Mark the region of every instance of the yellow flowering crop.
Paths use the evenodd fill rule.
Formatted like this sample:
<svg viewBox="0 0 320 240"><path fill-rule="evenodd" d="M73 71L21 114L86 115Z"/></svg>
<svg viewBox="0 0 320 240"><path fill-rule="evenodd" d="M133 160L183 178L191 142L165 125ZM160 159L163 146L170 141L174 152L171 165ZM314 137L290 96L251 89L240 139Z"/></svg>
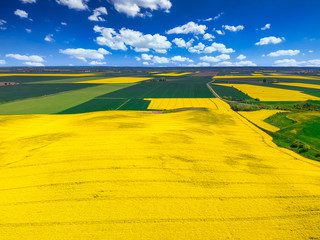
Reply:
<svg viewBox="0 0 320 240"><path fill-rule="evenodd" d="M28 74L15 73L11 74L11 73L9 74L0 74L0 77L11 76L54 76L71 77L76 77L93 76L97 76L103 74L101 73L90 73L74 74L43 74L32 74L26 73Z"/></svg>
<svg viewBox="0 0 320 240"><path fill-rule="evenodd" d="M271 137L231 110L226 103L216 98L219 108L206 111L188 111L164 114L153 114L149 112L120 111L110 111L71 115L44 115L0 116L0 233L1 239L115 239L120 240L143 239L257 239L306 239L320 234L319 194L320 163L306 159L288 150L277 147L272 141Z"/></svg>
<svg viewBox="0 0 320 240"><path fill-rule="evenodd" d="M309 95L299 91L293 90L282 89L270 87L261 86L246 84L221 84L215 83L216 85L220 85L230 87L234 87L248 95L253 98L258 98L262 101L299 101L316 100L320 100L320 98L315 96Z"/></svg>
<svg viewBox="0 0 320 240"><path fill-rule="evenodd" d="M84 83L99 84L122 83L134 83L143 81L148 80L153 78L147 77L116 77L114 78L109 78L103 79L91 80L87 81L75 82L76 83Z"/></svg>
<svg viewBox="0 0 320 240"><path fill-rule="evenodd" d="M271 132L275 132L281 129L279 129L279 128L270 124L269 124L266 122L264 120L273 115L280 112L284 112L286 111L278 110L270 110L262 109L264 110L254 111L238 111L238 113L253 123L262 128Z"/></svg>
<svg viewBox="0 0 320 240"><path fill-rule="evenodd" d="M315 84L301 83L275 83L278 85L293 86L306 88L319 89L320 89L320 85Z"/></svg>
<svg viewBox="0 0 320 240"><path fill-rule="evenodd" d="M182 108L216 108L216 104L215 103L216 99L212 98L160 98L149 98L143 100L150 100L151 102L148 107L148 109L156 109L163 110L167 109L168 110Z"/></svg>
<svg viewBox="0 0 320 240"><path fill-rule="evenodd" d="M275 78L275 76L264 75L258 76L259 75L253 76L249 75L251 76L215 76L212 78L217 79L228 79L239 78L237 79L246 78ZM301 76L283 75L277 75L276 78L282 78L297 79L301 79L316 80L320 80L320 78L315 76L305 77L307 76Z"/></svg>
<svg viewBox="0 0 320 240"><path fill-rule="evenodd" d="M167 73L155 74L155 76L181 76L189 74L193 73L192 72L178 73L172 72L174 73Z"/></svg>

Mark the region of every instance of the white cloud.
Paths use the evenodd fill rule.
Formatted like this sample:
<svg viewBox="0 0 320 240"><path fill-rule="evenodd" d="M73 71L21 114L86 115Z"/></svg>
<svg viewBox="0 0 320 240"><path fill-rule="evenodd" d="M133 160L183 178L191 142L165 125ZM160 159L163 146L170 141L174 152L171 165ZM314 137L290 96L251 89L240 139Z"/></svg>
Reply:
<svg viewBox="0 0 320 240"><path fill-rule="evenodd" d="M202 53L203 49L204 51L205 45L203 43L199 42L198 45L196 45L193 47L188 48L188 51L191 53L198 53L198 54Z"/></svg>
<svg viewBox="0 0 320 240"><path fill-rule="evenodd" d="M294 59L285 59L281 60L278 60L274 62L276 66L300 66L298 65L302 64L306 63L306 61L303 61L299 62Z"/></svg>
<svg viewBox="0 0 320 240"><path fill-rule="evenodd" d="M87 59L102 60L104 59L104 55L112 54L106 50L102 48L97 49L99 50L87 49L80 48L74 49L70 48L68 49L62 50L61 48L59 51L60 53L68 55L76 58L85 62L87 62Z"/></svg>
<svg viewBox="0 0 320 240"><path fill-rule="evenodd" d="M4 26L7 22L7 21L0 19L0 28L1 30L5 30L8 29Z"/></svg>
<svg viewBox="0 0 320 240"><path fill-rule="evenodd" d="M271 28L271 24L266 24L265 26L260 29L262 30L266 30Z"/></svg>
<svg viewBox="0 0 320 240"><path fill-rule="evenodd" d="M105 19L100 16L103 15L107 15L108 13L106 8L104 7L100 7L95 9L94 8L93 15L92 15L87 18L91 21L105 21Z"/></svg>
<svg viewBox="0 0 320 240"><path fill-rule="evenodd" d="M88 9L87 2L90 0L56 0L56 1L58 4L66 6L71 9L82 10L86 10Z"/></svg>
<svg viewBox="0 0 320 240"><path fill-rule="evenodd" d="M106 62L94 61L92 61L88 64L92 65L96 65L94 66L99 65L106 65Z"/></svg>
<svg viewBox="0 0 320 240"><path fill-rule="evenodd" d="M204 49L204 53L211 53L217 51L221 53L232 53L236 51L231 48L226 48L225 44L217 43L213 42L211 46L207 47Z"/></svg>
<svg viewBox="0 0 320 240"><path fill-rule="evenodd" d="M215 57L211 56L206 56L200 57L200 61L201 60L205 62L217 62L224 61L230 59L230 56L226 54L222 54L220 55Z"/></svg>
<svg viewBox="0 0 320 240"><path fill-rule="evenodd" d="M141 61L141 58L136 56L135 55L135 59L138 61Z"/></svg>
<svg viewBox="0 0 320 240"><path fill-rule="evenodd" d="M278 44L282 42L282 41L286 39L284 37L282 38L277 38L273 36L271 36L269 37L261 38L259 42L255 43L255 45L263 45L274 44Z"/></svg>
<svg viewBox="0 0 320 240"><path fill-rule="evenodd" d="M240 31L244 29L244 26L242 25L235 26L223 25L222 27L226 30L233 32L235 32Z"/></svg>
<svg viewBox="0 0 320 240"><path fill-rule="evenodd" d="M194 61L189 58L180 56L175 56L171 58L172 61L177 62L192 62Z"/></svg>
<svg viewBox="0 0 320 240"><path fill-rule="evenodd" d="M26 32L31 33L33 31L30 29L26 28L26 30L25 28Z"/></svg>
<svg viewBox="0 0 320 240"><path fill-rule="evenodd" d="M149 65L149 62L143 62L143 65Z"/></svg>
<svg viewBox="0 0 320 240"><path fill-rule="evenodd" d="M167 31L166 33L169 34L187 34L192 33L197 35L198 34L205 34L206 29L207 31L207 26L203 25L199 25L191 21L191 22L188 23L184 25L176 27L172 29Z"/></svg>
<svg viewBox="0 0 320 240"><path fill-rule="evenodd" d="M23 63L29 66L40 67L44 66L44 64L39 62L25 62Z"/></svg>
<svg viewBox="0 0 320 240"><path fill-rule="evenodd" d="M220 30L216 30L217 34L220 35L225 35L225 32L224 32Z"/></svg>
<svg viewBox="0 0 320 240"><path fill-rule="evenodd" d="M150 61L152 59L153 55L143 54L142 53L141 58L146 61Z"/></svg>
<svg viewBox="0 0 320 240"><path fill-rule="evenodd" d="M257 66L256 64L251 61L244 61L234 62L234 63L227 61L223 61L225 62L221 62L215 65L218 66L235 66L239 67L244 66Z"/></svg>
<svg viewBox="0 0 320 240"><path fill-rule="evenodd" d="M68 24L65 22L61 22L61 26L62 25L66 26Z"/></svg>
<svg viewBox="0 0 320 240"><path fill-rule="evenodd" d="M169 63L170 59L169 61L169 58L163 57L154 56L152 60L154 63L162 64L167 63Z"/></svg>
<svg viewBox="0 0 320 240"><path fill-rule="evenodd" d="M189 65L191 66L202 67L206 67L210 66L210 64L206 62L200 62L200 63L193 65Z"/></svg>
<svg viewBox="0 0 320 240"><path fill-rule="evenodd" d="M242 54L240 54L237 58L238 60L242 60L246 59L246 56Z"/></svg>
<svg viewBox="0 0 320 240"><path fill-rule="evenodd" d="M279 51L269 53L268 56L272 57L287 56L292 56L296 55L300 53L300 50L277 50Z"/></svg>
<svg viewBox="0 0 320 240"><path fill-rule="evenodd" d="M28 13L27 12L23 10L18 9L14 11L14 14L20 17L21 18L26 18L30 20L31 21L33 20L29 18L28 17Z"/></svg>
<svg viewBox="0 0 320 240"><path fill-rule="evenodd" d="M234 66L258 66L256 64L251 61L241 61L240 62L236 62L235 61Z"/></svg>
<svg viewBox="0 0 320 240"><path fill-rule="evenodd" d="M11 58L18 60L24 61L37 62L44 62L44 59L40 56L36 55L26 56L28 55L12 54L6 54L6 57Z"/></svg>
<svg viewBox="0 0 320 240"><path fill-rule="evenodd" d="M171 42L174 42L178 47L183 48L187 48L191 47L194 41L194 39L189 40L191 41L185 42L185 40L181 38L176 38Z"/></svg>
<svg viewBox="0 0 320 240"><path fill-rule="evenodd" d="M50 42L54 42L53 35L54 34L50 34L46 35L46 37L44 39L45 41Z"/></svg>
<svg viewBox="0 0 320 240"><path fill-rule="evenodd" d="M313 53L314 51L313 50L309 50L308 53Z"/></svg>
<svg viewBox="0 0 320 240"><path fill-rule="evenodd" d="M165 12L169 12L170 7L171 9L172 3L168 0L109 0L109 1L114 7L116 11L126 14L128 16L132 17L139 16L141 17L150 15L150 13L144 13L146 14L141 13L141 8L150 9L151 11L156 10L165 10Z"/></svg>
<svg viewBox="0 0 320 240"><path fill-rule="evenodd" d="M316 67L320 67L320 59L316 59L312 60L308 60L307 63L308 65L306 66Z"/></svg>
<svg viewBox="0 0 320 240"><path fill-rule="evenodd" d="M171 43L167 39L167 37L157 34L154 35L148 34L145 35L141 32L123 28L118 33L112 28L107 28L95 26L94 31L102 35L96 38L96 42L100 45L107 46L114 50L127 50L127 46L133 47L136 52L143 50L144 52L152 49L160 53L166 53L166 50L171 47Z"/></svg>
<svg viewBox="0 0 320 240"><path fill-rule="evenodd" d="M23 3L36 3L37 0L19 0Z"/></svg>
<svg viewBox="0 0 320 240"><path fill-rule="evenodd" d="M222 12L220 13L216 16L215 15L214 20L216 20L220 18L224 13Z"/></svg>
<svg viewBox="0 0 320 240"><path fill-rule="evenodd" d="M0 60L0 64L6 64L6 61L4 60Z"/></svg>
<svg viewBox="0 0 320 240"><path fill-rule="evenodd" d="M212 34L207 33L203 36L204 41L205 40L213 41L211 40L215 38Z"/></svg>
<svg viewBox="0 0 320 240"><path fill-rule="evenodd" d="M207 21L208 22L213 20L213 18L208 18L203 21Z"/></svg>

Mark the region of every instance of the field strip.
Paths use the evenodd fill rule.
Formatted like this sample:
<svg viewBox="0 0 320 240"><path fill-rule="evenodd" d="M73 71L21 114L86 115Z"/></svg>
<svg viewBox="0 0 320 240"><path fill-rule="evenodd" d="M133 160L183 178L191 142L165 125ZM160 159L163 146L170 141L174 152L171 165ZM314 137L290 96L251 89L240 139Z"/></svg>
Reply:
<svg viewBox="0 0 320 240"><path fill-rule="evenodd" d="M300 83L299 83L273 83L277 85L289 86L300 87L305 88L316 89L320 89L320 83L319 85L317 84Z"/></svg>
<svg viewBox="0 0 320 240"><path fill-rule="evenodd" d="M143 81L152 79L152 77L116 77L112 78L106 78L94 80L85 81L75 82L73 83L79 83L79 84L83 83L98 84L108 84L125 83L137 83Z"/></svg>
<svg viewBox="0 0 320 240"><path fill-rule="evenodd" d="M299 101L316 100L320 100L320 98L318 97L306 94L300 91L294 90L282 89L271 87L246 84L229 84L215 83L215 85L227 86L228 87L233 87L241 91L249 96L253 98L257 98L261 101Z"/></svg>
<svg viewBox="0 0 320 240"><path fill-rule="evenodd" d="M154 76L182 76L190 74L192 74L192 72L178 73L173 73L175 72L171 73L166 73L154 74Z"/></svg>
<svg viewBox="0 0 320 240"><path fill-rule="evenodd" d="M287 112L286 111L278 110L271 110L261 109L263 110L255 111L238 111L239 114L247 119L251 122L264 129L271 132L275 132L279 130L281 129L277 127L272 125L265 122L264 121L264 120L273 115L277 113L283 112Z"/></svg>
<svg viewBox="0 0 320 240"><path fill-rule="evenodd" d="M249 75L251 76L215 76L214 79L233 79L250 78L280 78L297 79L315 80L320 80L320 77L314 76L316 77L311 77L293 76L286 76L282 75L272 76L264 76L266 75L260 76L253 76Z"/></svg>
<svg viewBox="0 0 320 240"><path fill-rule="evenodd" d="M42 81L28 82L25 84L57 84L66 83L70 83L92 80L102 79L106 78L98 75L97 76L79 77L66 78L62 79L54 80Z"/></svg>
<svg viewBox="0 0 320 240"><path fill-rule="evenodd" d="M207 98L145 98L144 100L152 101L151 102L148 107L148 109L161 110L170 110L182 108L205 108L212 109L210 108L216 109L215 99Z"/></svg>
<svg viewBox="0 0 320 240"><path fill-rule="evenodd" d="M74 74L25 74L17 73L13 73L11 74L0 74L0 77L13 76L57 76L62 77L60 76L71 77L77 77L94 76L98 76L104 73L90 73Z"/></svg>
<svg viewBox="0 0 320 240"><path fill-rule="evenodd" d="M116 84L100 85L71 91L54 94L43 97L34 98L16 101L0 104L0 115L35 114L54 114L81 104L101 95L111 92L134 85L134 84L126 83L128 84Z"/></svg>

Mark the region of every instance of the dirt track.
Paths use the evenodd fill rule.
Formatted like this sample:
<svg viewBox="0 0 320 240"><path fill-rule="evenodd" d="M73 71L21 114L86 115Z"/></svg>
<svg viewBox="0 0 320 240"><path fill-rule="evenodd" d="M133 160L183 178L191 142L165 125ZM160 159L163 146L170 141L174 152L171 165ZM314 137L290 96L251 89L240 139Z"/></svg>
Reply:
<svg viewBox="0 0 320 240"><path fill-rule="evenodd" d="M218 108L207 111L188 111L166 114L147 114L136 112L118 112L114 111L73 115L44 115L0 116L0 239L275 239L320 239L320 164L300 157L277 147L271 142L271 138L233 112L221 100L215 99Z"/></svg>

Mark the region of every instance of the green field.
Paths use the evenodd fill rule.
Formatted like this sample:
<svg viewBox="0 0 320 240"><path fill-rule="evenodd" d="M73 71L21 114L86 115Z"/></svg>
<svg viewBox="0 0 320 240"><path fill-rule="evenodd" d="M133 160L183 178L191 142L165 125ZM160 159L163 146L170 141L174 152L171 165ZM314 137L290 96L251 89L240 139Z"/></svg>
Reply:
<svg viewBox="0 0 320 240"><path fill-rule="evenodd" d="M215 92L220 96L224 98L229 97L236 100L245 99L252 99L251 97L242 92L235 88L231 87L224 86L218 85L214 85L213 83L212 87Z"/></svg>

